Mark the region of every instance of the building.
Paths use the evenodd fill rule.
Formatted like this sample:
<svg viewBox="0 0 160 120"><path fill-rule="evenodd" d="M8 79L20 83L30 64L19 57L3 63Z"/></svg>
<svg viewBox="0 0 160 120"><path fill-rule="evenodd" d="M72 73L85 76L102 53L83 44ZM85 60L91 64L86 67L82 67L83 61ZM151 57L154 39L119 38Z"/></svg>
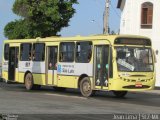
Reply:
<svg viewBox="0 0 160 120"><path fill-rule="evenodd" d="M121 15L120 30L120 34L131 34L147 36L151 38L152 40L152 44L155 51L157 61L156 66L156 86L160 86L160 14L159 12L160 0L118 0L117 9L118 7L121 11Z"/></svg>

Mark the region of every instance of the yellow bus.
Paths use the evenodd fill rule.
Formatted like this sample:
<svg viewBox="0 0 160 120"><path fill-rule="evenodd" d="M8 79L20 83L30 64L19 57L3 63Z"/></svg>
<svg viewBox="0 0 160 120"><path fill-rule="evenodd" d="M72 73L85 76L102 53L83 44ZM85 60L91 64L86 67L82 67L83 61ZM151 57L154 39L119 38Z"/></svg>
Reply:
<svg viewBox="0 0 160 120"><path fill-rule="evenodd" d="M154 56L151 44L151 40L147 37L130 35L95 35L91 36L59 37L52 37L31 39L13 40L8 40L4 41L3 59L2 66L2 77L6 82L11 81L13 82L24 83L27 90L36 89L40 88L42 86L52 86L58 90L63 90L66 88L71 88L80 89L81 94L86 97L90 96L96 91L113 91L114 95L118 97L122 97L126 95L128 91L141 91L154 89L155 81L155 75Z"/></svg>

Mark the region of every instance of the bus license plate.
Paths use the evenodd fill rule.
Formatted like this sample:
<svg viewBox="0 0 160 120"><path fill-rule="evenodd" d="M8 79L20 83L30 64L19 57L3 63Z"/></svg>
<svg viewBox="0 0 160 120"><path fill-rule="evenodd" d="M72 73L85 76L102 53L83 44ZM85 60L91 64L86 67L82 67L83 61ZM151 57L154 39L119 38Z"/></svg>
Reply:
<svg viewBox="0 0 160 120"><path fill-rule="evenodd" d="M136 82L135 87L139 88L143 87L142 83L137 83Z"/></svg>

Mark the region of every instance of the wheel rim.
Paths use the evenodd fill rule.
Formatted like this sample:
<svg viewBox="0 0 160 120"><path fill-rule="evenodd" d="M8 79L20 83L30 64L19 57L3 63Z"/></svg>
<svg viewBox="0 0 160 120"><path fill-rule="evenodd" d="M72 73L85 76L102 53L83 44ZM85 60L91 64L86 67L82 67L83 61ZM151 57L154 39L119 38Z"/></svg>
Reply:
<svg viewBox="0 0 160 120"><path fill-rule="evenodd" d="M87 81L86 80L83 84L82 89L84 94L87 95L91 93L91 86L89 82Z"/></svg>
<svg viewBox="0 0 160 120"><path fill-rule="evenodd" d="M31 88L32 84L32 80L31 76L28 75L26 78L26 83L25 81L26 85L26 88L29 89Z"/></svg>

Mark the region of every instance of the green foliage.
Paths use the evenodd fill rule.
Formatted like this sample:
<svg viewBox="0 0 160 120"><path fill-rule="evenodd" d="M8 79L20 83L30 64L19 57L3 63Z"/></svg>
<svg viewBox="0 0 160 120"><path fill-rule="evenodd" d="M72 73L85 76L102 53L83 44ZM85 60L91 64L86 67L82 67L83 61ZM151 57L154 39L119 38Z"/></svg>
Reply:
<svg viewBox="0 0 160 120"><path fill-rule="evenodd" d="M74 5L72 4L77 4L77 0L15 0L15 2L12 9L14 13L22 17L22 19L11 22L6 25L4 31L5 36L9 38L10 39L16 39L29 38L44 37L56 35L63 27L67 27L70 20L75 12L75 10L72 6Z"/></svg>

